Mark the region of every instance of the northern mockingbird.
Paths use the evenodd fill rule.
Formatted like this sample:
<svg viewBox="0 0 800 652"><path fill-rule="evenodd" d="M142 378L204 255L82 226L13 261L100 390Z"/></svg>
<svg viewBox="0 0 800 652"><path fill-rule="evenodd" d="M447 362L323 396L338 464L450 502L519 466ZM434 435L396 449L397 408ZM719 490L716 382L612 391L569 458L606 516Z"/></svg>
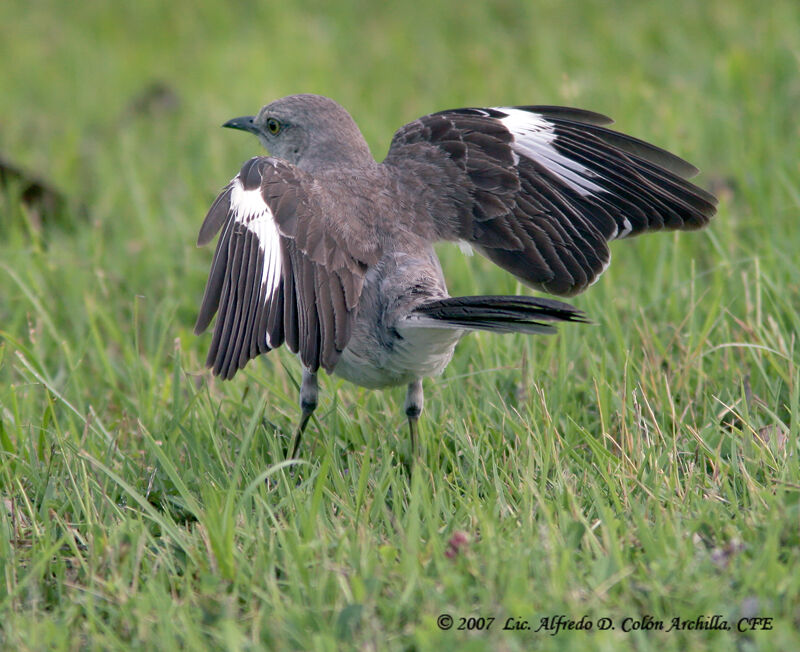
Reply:
<svg viewBox="0 0 800 652"><path fill-rule="evenodd" d="M612 120L591 111L553 106L528 106L455 109L427 115L398 129L384 161L377 164L351 115L332 99L304 93L279 99L263 107L256 116L235 117L223 126L252 132L273 156L250 158L212 204L199 233L198 245L205 245L221 230L195 329L200 335L218 312L207 362L214 373L228 380L250 360L285 343L302 361L301 419L295 435L293 458L318 399L317 373L320 367L365 388L407 385L405 407L413 447L416 452L416 424L423 405L422 377L440 375L451 359L456 344L467 331L550 333L550 321L585 321L580 311L560 301L524 296L449 297L433 243L450 240L470 246L531 287L556 295L574 295L586 289L610 264L609 241L660 229L698 229L709 223L717 202L712 195L687 181L698 169L669 152L606 127Z"/></svg>

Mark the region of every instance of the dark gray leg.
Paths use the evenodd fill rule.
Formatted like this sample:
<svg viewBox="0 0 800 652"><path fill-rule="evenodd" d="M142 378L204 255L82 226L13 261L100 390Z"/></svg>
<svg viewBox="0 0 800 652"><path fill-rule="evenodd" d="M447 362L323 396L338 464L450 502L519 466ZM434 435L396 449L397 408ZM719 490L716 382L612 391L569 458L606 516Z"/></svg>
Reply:
<svg viewBox="0 0 800 652"><path fill-rule="evenodd" d="M418 448L417 425L418 419L422 411L424 399L422 379L417 379L408 385L404 408L408 419L411 441L412 453L413 457L417 457L419 451Z"/></svg>
<svg viewBox="0 0 800 652"><path fill-rule="evenodd" d="M302 381L300 391L300 406L302 411L300 423L296 431L294 441L291 458L295 458L299 448L302 436L310 418L317 406L318 402L318 391L317 374L309 371L303 367Z"/></svg>

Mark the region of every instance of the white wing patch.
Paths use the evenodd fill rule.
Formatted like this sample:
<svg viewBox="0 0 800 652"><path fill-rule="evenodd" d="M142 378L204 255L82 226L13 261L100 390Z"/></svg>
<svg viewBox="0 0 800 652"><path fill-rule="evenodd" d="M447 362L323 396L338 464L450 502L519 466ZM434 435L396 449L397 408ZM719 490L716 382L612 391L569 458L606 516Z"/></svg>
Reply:
<svg viewBox="0 0 800 652"><path fill-rule="evenodd" d="M516 158L520 155L536 160L575 191L585 197L605 190L590 180L594 173L578 162L571 159L558 152L552 144L556 137L553 124L539 114L507 107L497 107L496 110L506 113L506 117L498 118L513 136L512 151Z"/></svg>
<svg viewBox="0 0 800 652"><path fill-rule="evenodd" d="M615 239L623 238L630 234L632 230L632 226L628 218L624 216L623 223L623 231L619 232L615 235Z"/></svg>
<svg viewBox="0 0 800 652"><path fill-rule="evenodd" d="M263 256L263 263L260 286L260 295L266 303L271 299L280 284L282 268L280 237L270 207L265 203L259 186L250 191L244 189L240 178L237 176L232 182L232 188L230 200L230 207L235 223L245 226L256 238ZM267 335L267 345L273 347L268 333Z"/></svg>
<svg viewBox="0 0 800 652"><path fill-rule="evenodd" d="M456 243L462 253L467 256L473 256L474 251L470 243L463 239L459 239Z"/></svg>

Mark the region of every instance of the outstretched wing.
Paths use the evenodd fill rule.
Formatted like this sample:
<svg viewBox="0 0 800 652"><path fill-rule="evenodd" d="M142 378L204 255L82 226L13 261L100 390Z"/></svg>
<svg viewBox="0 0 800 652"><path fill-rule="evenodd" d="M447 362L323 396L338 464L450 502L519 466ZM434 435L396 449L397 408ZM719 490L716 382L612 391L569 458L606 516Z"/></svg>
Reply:
<svg viewBox="0 0 800 652"><path fill-rule="evenodd" d="M218 375L229 379L251 359L278 347L285 342L309 370L315 371L321 366L331 372L349 340L366 269L378 260L375 250L355 251L352 243L343 242L329 229L304 175L291 164L267 157L256 157L246 162L239 173L223 190L211 207L200 230L198 246L206 245L221 230L194 333L201 334L218 314L206 363Z"/></svg>
<svg viewBox="0 0 800 652"><path fill-rule="evenodd" d="M554 294L571 295L581 292L607 267L610 259L608 241L658 229L696 229L705 225L716 211L716 198L685 180L698 172L693 166L665 150L604 127L612 121L600 114L564 107L524 106L498 108L470 108L445 111L421 118L397 130L384 164L394 168L395 174L413 184L424 180L432 219L442 240L463 240L526 283Z"/></svg>

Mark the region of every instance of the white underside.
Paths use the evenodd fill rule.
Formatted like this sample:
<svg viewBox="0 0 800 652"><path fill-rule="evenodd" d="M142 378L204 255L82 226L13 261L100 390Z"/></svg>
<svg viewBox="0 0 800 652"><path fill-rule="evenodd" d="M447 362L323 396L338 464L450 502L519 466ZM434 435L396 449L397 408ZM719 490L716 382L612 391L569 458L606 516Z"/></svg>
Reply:
<svg viewBox="0 0 800 652"><path fill-rule="evenodd" d="M423 377L435 376L442 373L452 358L455 347L464 331L445 328L425 328L399 325L397 329L402 338L395 340L391 349L383 349L376 353L376 347L364 346L355 338L348 344L334 370L334 374L360 386L373 389L406 384Z"/></svg>

